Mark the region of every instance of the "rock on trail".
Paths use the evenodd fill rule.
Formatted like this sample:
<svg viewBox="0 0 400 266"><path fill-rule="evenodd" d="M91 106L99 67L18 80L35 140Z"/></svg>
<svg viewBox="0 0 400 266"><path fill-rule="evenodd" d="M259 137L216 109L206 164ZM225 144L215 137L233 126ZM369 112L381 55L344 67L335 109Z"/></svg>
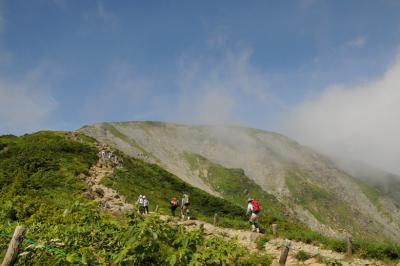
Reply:
<svg viewBox="0 0 400 266"><path fill-rule="evenodd" d="M117 166L111 162L104 158L100 158L95 165L92 166L89 171L89 175L81 175L81 179L89 186L89 190L84 193L87 197L92 199L99 203L102 211L117 214L125 213L133 209L132 204L128 203L123 196L119 195L117 191L111 188L104 186L101 182L104 177L112 175L113 171Z"/></svg>

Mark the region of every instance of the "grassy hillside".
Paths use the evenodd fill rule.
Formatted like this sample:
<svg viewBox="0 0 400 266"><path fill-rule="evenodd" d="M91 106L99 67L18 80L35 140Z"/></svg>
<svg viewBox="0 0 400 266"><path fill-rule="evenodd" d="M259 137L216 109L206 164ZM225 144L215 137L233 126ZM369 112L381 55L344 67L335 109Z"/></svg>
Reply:
<svg viewBox="0 0 400 266"><path fill-rule="evenodd" d="M198 171L199 176L216 191L220 193L227 200L239 206L243 207L247 206L245 200L249 197L257 198L260 202L263 209L260 220L266 234L264 241L271 238L271 231L268 229L272 223L278 224L279 232L280 236L289 239L322 245L330 249L340 252L345 252L346 246L346 241L327 237L319 233L312 231L298 221L292 216L286 214L286 207L277 201L275 197L262 190L259 186L246 176L242 169L229 169L210 161L206 158L200 155L196 154L185 153L185 157L189 164L192 171ZM400 255L400 246L368 240L363 240L364 235L358 228L354 228L349 205L337 198L335 194L310 182L300 171L292 169L286 177L288 187L293 195L294 201L308 210L323 223L336 224L339 229L347 228L359 233L358 238L354 239L355 252L365 257L384 259L397 259Z"/></svg>
<svg viewBox="0 0 400 266"><path fill-rule="evenodd" d="M235 264L246 265L268 265L269 259L264 256L249 256L244 248L240 246L234 241L225 241L218 237L206 238L198 229L188 233L181 227L175 228L155 217L150 217L145 220L140 217L111 216L99 212L98 205L81 196L86 187L77 176L86 172L97 159L97 151L94 147L93 140L82 135L75 136L73 141L61 132L40 132L35 134L20 137L10 136L0 136L0 221L0 261L2 260L13 231L17 224L25 224L28 228L21 255L16 265L59 265L74 264L97 265L187 265L191 263L195 265ZM127 168L137 168L135 179L141 180L155 176L168 179L161 186L175 186L191 193L194 206L206 205L213 202L219 206L221 210L232 217L240 216L242 210L220 199L216 199L177 180L170 174L154 166L127 159ZM149 196L160 192L160 187L146 186L152 184L147 182L142 189L148 189ZM198 207L198 213L205 216L210 213ZM151 202L157 202L156 197L150 196ZM160 205L165 200L159 199Z"/></svg>
<svg viewBox="0 0 400 266"><path fill-rule="evenodd" d="M355 179L341 170L327 158L279 134L255 129L231 126L194 126L155 122L117 122L96 124L78 130L130 155L150 161L168 170L186 182L205 191L213 190L230 202L244 208L248 196L257 198L266 203L266 211L277 209L282 213L295 213L297 218L323 233L327 233L326 228L332 228L339 234L342 229L346 229L349 233L378 238L382 240L398 241L400 237L399 206L389 192L382 195L381 190L355 182ZM272 197L266 195L263 191L280 198L285 206L275 205ZM301 169L302 173L291 173L292 168ZM308 211L300 211L299 205ZM307 188L306 192L298 188ZM223 166L230 166L229 170ZM334 233L329 229L329 234ZM294 199L293 195L299 199Z"/></svg>
<svg viewBox="0 0 400 266"><path fill-rule="evenodd" d="M323 224L328 224L333 228L339 230L345 230L352 233L354 237L373 239L379 239L381 236L374 227L370 227L367 222L361 225L360 220L361 215L346 202L333 193L327 188L316 184L309 179L305 173L298 169L293 168L287 171L285 178L286 184L292 195L291 200L296 204L301 206L310 212L317 220ZM390 219L390 214L383 208L379 201L380 193L378 190L358 180L354 179L353 181L355 185L360 187L361 190L375 207L384 215ZM370 218L364 216L365 221Z"/></svg>
<svg viewBox="0 0 400 266"><path fill-rule="evenodd" d="M245 209L233 204L226 200L215 197L182 181L175 176L159 167L158 165L146 163L138 159L124 157L124 166L116 170L113 176L104 179L103 182L106 185L114 188L127 198L131 202L136 202L138 195L143 194L147 196L151 204L150 209L154 209L157 204L161 208L161 212L169 214L169 200L173 197L181 198L184 192L190 195L192 215L198 218L209 220L217 213L226 218L241 221L245 221Z"/></svg>
<svg viewBox="0 0 400 266"><path fill-rule="evenodd" d="M84 145L77 142L68 141L61 132L41 132L24 136L19 138L12 136L0 136L0 143L3 148L0 152L0 217L14 221L35 222L45 222L49 219L55 220L53 216L57 210L65 208L72 202L79 198L85 187L76 177L81 173L87 172L89 168L97 159L96 150L88 144Z"/></svg>
<svg viewBox="0 0 400 266"><path fill-rule="evenodd" d="M286 176L286 183L293 197L292 198L295 203L302 206L310 212L317 219L324 224L337 225L336 229L341 228L346 229L352 232L357 232L356 228L353 227L354 222L351 213L352 213L349 204L340 199L334 194L327 189L313 183L308 179L305 174L300 171L295 169L291 169Z"/></svg>
<svg viewBox="0 0 400 266"><path fill-rule="evenodd" d="M285 207L272 195L262 190L261 187L245 175L243 169L234 169L226 168L219 164L214 163L201 155L186 153L185 157L189 164L192 171L197 171L205 183L209 184L212 188L223 196L227 200L243 208L247 208L247 198L255 198L259 200L262 208L262 215L266 217L270 223L280 220L289 220L289 217L285 213Z"/></svg>
<svg viewBox="0 0 400 266"><path fill-rule="evenodd" d="M264 256L249 256L247 252L234 241L228 241L216 236L207 239L200 231L187 232L181 227L172 227L155 216L144 219L133 214L126 216L111 216L100 212L97 204L81 195L88 187L77 177L82 173L86 173L97 158L94 140L82 135L75 135L73 139L69 134L61 132L40 132L20 137L10 136L0 136L0 224L0 260L2 260L12 233L17 224L25 224L28 230L17 265L64 265L68 264L109 265L205 265L268 265L270 260ZM210 221L216 211L224 218L221 222L224 226L247 227L241 198L247 193L234 197L235 191L240 191L244 176L243 171L224 169L217 165L209 164L205 159L202 163L210 169L211 173L230 175L234 182L221 192L232 196L227 200L217 198L191 186L156 165L125 157L124 167L119 168L111 177L105 178L104 183L115 188L133 202L139 194L147 194L153 207L158 204L163 212L168 213L168 202L171 196L180 196L184 191L190 194L194 216ZM290 220L283 214L283 210L271 196L265 194L252 182L244 182L248 193L259 198L264 204L264 214L261 221L265 228L274 222L279 224L280 236L307 242L321 243L326 246L339 251L344 249L344 241L326 238ZM400 248L394 245L360 242L355 241L355 252L368 257L395 259L400 256ZM267 230L267 236L261 241L266 241L270 237Z"/></svg>

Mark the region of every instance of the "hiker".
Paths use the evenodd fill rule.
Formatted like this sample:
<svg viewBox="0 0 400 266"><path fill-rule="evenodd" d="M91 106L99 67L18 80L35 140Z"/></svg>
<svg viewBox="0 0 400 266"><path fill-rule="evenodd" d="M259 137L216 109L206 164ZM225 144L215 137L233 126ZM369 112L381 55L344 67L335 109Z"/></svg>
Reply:
<svg viewBox="0 0 400 266"><path fill-rule="evenodd" d="M189 200L189 196L188 194L184 194L182 199L181 206L181 215L183 220L184 220L186 216L188 220L190 219L189 214L190 210L189 209L190 204Z"/></svg>
<svg viewBox="0 0 400 266"><path fill-rule="evenodd" d="M143 197L145 196L140 195L137 201L138 207L139 207L138 210L139 214L144 214L145 210L144 202L144 198Z"/></svg>
<svg viewBox="0 0 400 266"><path fill-rule="evenodd" d="M171 213L174 218L176 215L176 210L179 204L177 198L175 197L173 197L170 202Z"/></svg>
<svg viewBox="0 0 400 266"><path fill-rule="evenodd" d="M147 196L143 196L143 200L144 212L145 214L149 214L149 202L147 198L145 197Z"/></svg>
<svg viewBox="0 0 400 266"><path fill-rule="evenodd" d="M118 166L118 157L115 155L111 157L113 158L111 159L113 164L113 166Z"/></svg>
<svg viewBox="0 0 400 266"><path fill-rule="evenodd" d="M259 203L256 199L253 199L249 198L248 200L247 215L251 214L249 221L251 225L252 231L255 232L259 233L260 231L258 221L258 215L261 209Z"/></svg>

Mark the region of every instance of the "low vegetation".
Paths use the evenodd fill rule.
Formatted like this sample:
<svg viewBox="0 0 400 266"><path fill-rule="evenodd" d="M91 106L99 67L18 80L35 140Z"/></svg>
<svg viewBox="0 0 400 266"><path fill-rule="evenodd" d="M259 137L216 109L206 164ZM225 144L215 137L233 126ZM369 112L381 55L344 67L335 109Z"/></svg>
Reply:
<svg viewBox="0 0 400 266"><path fill-rule="evenodd" d="M212 196L207 193L184 182L177 177L161 168L155 164L151 164L132 158L124 157L124 166L117 169L112 176L103 179L103 184L113 188L123 195L131 202L136 202L138 195L145 194L151 204L150 209L153 209L158 205L160 212L165 214L169 214L169 203L172 197L177 197L179 200L185 192L190 195L191 211L191 216L211 222L215 214L218 213L220 217L220 225L243 227L247 226L245 214L245 209L226 200Z"/></svg>
<svg viewBox="0 0 400 266"><path fill-rule="evenodd" d="M352 214L354 213L348 204L333 193L327 189L319 186L310 181L299 169L291 169L284 178L292 196L294 203L303 207L309 211L316 219L322 223L348 230L350 232L363 234L355 224L354 218Z"/></svg>
<svg viewBox="0 0 400 266"><path fill-rule="evenodd" d="M311 255L308 253L304 251L301 250L297 252L295 256L296 259L300 261L305 261L311 258Z"/></svg>
<svg viewBox="0 0 400 266"><path fill-rule="evenodd" d="M95 265L147 265L268 265L271 259L263 255L251 255L234 240L228 241L216 236L206 238L198 229L188 232L182 227L173 226L160 220L156 215L143 219L133 212L126 216L115 217L100 212L96 203L82 196L87 187L78 177L81 173L87 173L89 169L97 160L97 151L93 139L80 135L73 139L63 132L39 132L34 134L17 137L9 135L0 137L0 227L0 260L2 259L13 231L17 224L27 225L28 231L23 246L23 252L19 258L18 265L64 265L68 262ZM155 165L131 158L124 157L124 166L119 168L113 175L104 179L104 184L115 188L133 204L139 194L146 194L150 200L152 209L158 204L162 213L168 213L168 202L173 195L179 197L185 191L190 194L192 205L192 216L211 222L214 213L220 213L219 223L223 226L247 228L244 204L233 196L227 200L214 197L185 183L175 176ZM279 204L272 196L265 194L253 183L248 183L248 189L265 204L261 220L266 236L260 241L259 248L272 237L268 229L272 223L278 223L279 236L308 243L320 243L327 247L337 251L345 251L345 241L328 238L313 232L288 218ZM390 259L398 259L400 255L400 246L389 244L354 240L354 253L367 258ZM220 169L214 173L226 173L234 177L234 182L240 182L243 172L236 170L231 171ZM228 194L237 192L238 184L232 184Z"/></svg>
<svg viewBox="0 0 400 266"><path fill-rule="evenodd" d="M143 219L131 212L130 217L115 217L100 213L97 204L81 196L87 187L77 176L82 173L87 173L90 167L97 159L97 150L91 144L91 140L81 135L76 141L68 139L66 134L59 132L41 132L20 137L10 136L0 137L1 148L0 153L0 220L0 260L2 260L15 225L23 223L29 227L17 265L64 265L68 262L95 265L139 265L220 265L224 264L253 265L269 265L269 258L264 256L250 256L246 250L235 241L226 241L216 236L207 239L198 229L187 233L183 227L174 227L160 220L156 215ZM134 171L139 176L129 176L138 180L146 181L141 188L151 193L150 199L156 204L155 194L162 194L162 187L176 187L193 194L193 206L198 206L196 216L211 216L212 212L200 207L209 204L229 217L241 217L243 210L221 199L217 199L186 184L162 169L133 159L125 161L128 169L142 171L142 175ZM123 179L124 167L115 173ZM162 181L159 187L154 187L154 182ZM160 198L160 205L168 198Z"/></svg>
<svg viewBox="0 0 400 266"><path fill-rule="evenodd" d="M273 223L278 224L280 238L281 237L310 244L322 245L326 248L339 252L345 252L346 248L346 241L344 240L327 237L319 233L313 231L304 226L294 218L285 213L285 207L281 204L271 195L264 191L255 183L247 177L242 169L230 169L211 162L206 158L200 155L186 153L185 157L190 166L192 171L198 171L200 177L225 198L239 206L245 207L244 199L248 197L254 197L260 200L263 209L260 220L262 227L262 231L267 234L258 242L258 247L262 248L263 244L272 237L270 227ZM331 219L336 222L339 221L345 221L347 226L351 226L350 210L347 204L335 197L332 193L309 182L299 172L293 171L287 175L286 180L289 188L294 195L296 202L306 208L323 222L327 219ZM369 239L356 239L354 242L354 252L364 258L374 258L392 260L400 259L400 254L399 245L376 241Z"/></svg>
<svg viewBox="0 0 400 266"><path fill-rule="evenodd" d="M209 160L201 155L186 153L185 157L189 164L192 171L198 171L200 177L216 191L220 193L225 199L238 206L244 209L247 209L247 198L255 198L261 203L263 219L270 224L280 221L290 221L291 219L286 215L284 206L272 195L266 192L257 184L245 175L243 169L234 169L226 168Z"/></svg>

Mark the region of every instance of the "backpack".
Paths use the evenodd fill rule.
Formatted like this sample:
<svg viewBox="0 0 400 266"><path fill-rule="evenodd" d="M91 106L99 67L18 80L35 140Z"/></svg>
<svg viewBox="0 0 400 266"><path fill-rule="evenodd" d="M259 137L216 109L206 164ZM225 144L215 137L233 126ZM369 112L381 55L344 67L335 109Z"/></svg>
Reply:
<svg viewBox="0 0 400 266"><path fill-rule="evenodd" d="M256 199L253 199L251 203L252 205L252 212L256 214L260 212L261 210L259 203Z"/></svg>
<svg viewBox="0 0 400 266"><path fill-rule="evenodd" d="M189 196L188 195L184 196L184 197L182 201L183 205L187 206L190 205L189 200Z"/></svg>
<svg viewBox="0 0 400 266"><path fill-rule="evenodd" d="M171 201L171 205L175 207L178 206L178 202L176 198L173 198Z"/></svg>
<svg viewBox="0 0 400 266"><path fill-rule="evenodd" d="M143 205L144 203L144 199L141 197L140 197L137 202L139 202L137 203L141 206L145 206Z"/></svg>
<svg viewBox="0 0 400 266"><path fill-rule="evenodd" d="M143 206L148 206L149 204L149 202L146 197L145 199L144 197L143 202Z"/></svg>

